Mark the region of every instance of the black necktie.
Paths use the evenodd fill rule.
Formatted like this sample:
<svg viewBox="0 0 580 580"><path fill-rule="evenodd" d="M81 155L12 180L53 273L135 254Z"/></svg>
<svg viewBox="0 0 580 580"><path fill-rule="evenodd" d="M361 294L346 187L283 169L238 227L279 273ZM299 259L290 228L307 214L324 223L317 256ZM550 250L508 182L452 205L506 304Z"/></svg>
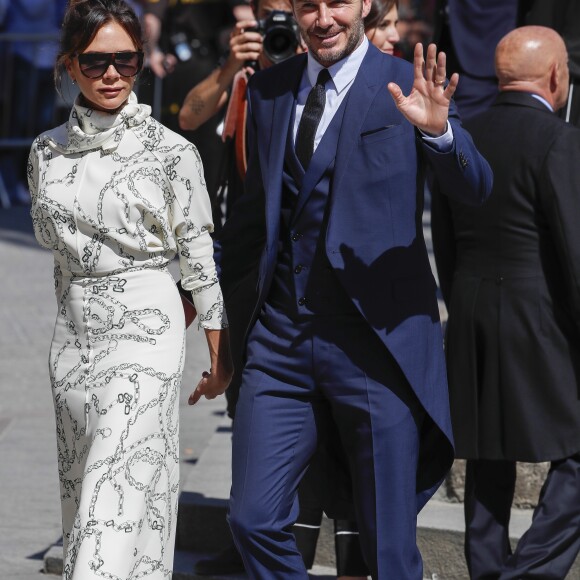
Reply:
<svg viewBox="0 0 580 580"><path fill-rule="evenodd" d="M295 146L297 155L304 169L307 169L314 151L314 141L317 128L323 113L326 100L325 84L332 77L327 69L323 68L319 74L316 83L313 87L308 95L301 119L298 127Z"/></svg>

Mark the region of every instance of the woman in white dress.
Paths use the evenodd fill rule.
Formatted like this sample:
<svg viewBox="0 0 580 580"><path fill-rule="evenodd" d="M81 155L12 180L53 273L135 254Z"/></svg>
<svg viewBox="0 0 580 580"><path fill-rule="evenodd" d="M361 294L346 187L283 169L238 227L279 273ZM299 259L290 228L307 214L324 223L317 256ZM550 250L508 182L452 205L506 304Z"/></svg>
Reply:
<svg viewBox="0 0 580 580"><path fill-rule="evenodd" d="M81 90L67 123L36 138L27 165L34 227L39 244L53 251L58 314L48 362L55 404L64 537L64 576L65 580L171 578L179 485L178 396L184 360L185 320L179 293L166 266L178 254L182 286L192 294L200 325L205 329L212 364L188 400L193 405L202 395L210 399L224 392L232 374L222 297L213 259L211 234L213 227L201 160L194 146L150 117L150 107L139 104L131 90L143 60L140 22L123 0L71 0L64 20L57 72L64 69Z"/></svg>

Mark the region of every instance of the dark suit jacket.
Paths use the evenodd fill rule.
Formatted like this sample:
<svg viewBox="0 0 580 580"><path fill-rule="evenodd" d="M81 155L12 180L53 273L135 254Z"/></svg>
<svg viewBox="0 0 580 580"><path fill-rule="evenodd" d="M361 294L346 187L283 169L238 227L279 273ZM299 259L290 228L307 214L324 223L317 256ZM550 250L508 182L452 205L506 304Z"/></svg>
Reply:
<svg viewBox="0 0 580 580"><path fill-rule="evenodd" d="M448 410L448 398L435 287L422 234L423 174L426 162L431 162L438 176L458 200L477 205L488 196L492 178L488 165L475 148L470 137L462 128L453 107L449 115L455 138L453 151L442 154L427 146L417 136L416 131L397 110L386 88L388 81L396 81L408 95L414 82L412 64L381 53L371 45L349 93L339 139L331 191L326 243L326 254L340 282L369 325L395 358L431 419L425 429L423 450L429 464L421 473L419 489L424 490L438 484L453 458ZM300 55L253 76L250 82L248 101L249 158L245 192L225 225L216 248L216 260L221 267L221 282L228 311L240 306L235 297L249 287L258 288L250 319L252 325L267 296L277 261L284 152L297 90L306 61L306 55ZM322 166L309 173L313 186L324 170ZM300 211L306 199L305 195L297 200L296 212ZM303 187L307 193L313 187Z"/></svg>
<svg viewBox="0 0 580 580"><path fill-rule="evenodd" d="M494 170L494 189L487 203L476 210L462 206L434 191L432 207L433 239L441 287L449 310L446 346L453 426L458 457L527 461L546 461L566 457L580 450L580 130L562 121L528 93L504 92L490 110L466 123L477 145Z"/></svg>

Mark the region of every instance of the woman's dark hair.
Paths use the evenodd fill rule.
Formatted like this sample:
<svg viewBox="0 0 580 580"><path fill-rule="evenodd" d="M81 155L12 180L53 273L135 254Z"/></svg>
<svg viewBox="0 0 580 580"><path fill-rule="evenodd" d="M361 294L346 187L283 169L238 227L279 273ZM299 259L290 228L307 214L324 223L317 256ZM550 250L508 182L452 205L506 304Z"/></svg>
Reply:
<svg viewBox="0 0 580 580"><path fill-rule="evenodd" d="M59 53L56 60L54 76L57 89L59 89L65 65L66 59L82 52L92 41L102 26L115 21L127 32L134 44L137 51L142 51L144 43L140 21L130 6L123 0L70 0L64 18L61 33Z"/></svg>
<svg viewBox="0 0 580 580"><path fill-rule="evenodd" d="M368 14L364 19L364 27L366 31L372 28L376 28L382 21L387 14L394 6L398 6L398 0L372 0L370 10Z"/></svg>

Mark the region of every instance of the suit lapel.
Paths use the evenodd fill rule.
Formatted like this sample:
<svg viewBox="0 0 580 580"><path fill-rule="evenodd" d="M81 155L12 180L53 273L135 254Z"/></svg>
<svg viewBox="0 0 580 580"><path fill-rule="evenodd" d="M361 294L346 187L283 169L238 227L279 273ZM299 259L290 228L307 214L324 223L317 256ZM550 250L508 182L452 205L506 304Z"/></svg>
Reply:
<svg viewBox="0 0 580 580"><path fill-rule="evenodd" d="M387 89L379 80L387 78L382 69L387 66L390 59L386 58L371 43L347 97L348 101L346 105L337 148L335 171L332 188L333 192L338 190L345 171L350 166L348 162L353 148L358 142L362 126L372 103L379 91L384 90L384 99L391 99Z"/></svg>
<svg viewBox="0 0 580 580"><path fill-rule="evenodd" d="M270 128L269 149L262 159L262 173L266 187L267 245L269 249L276 248L282 192L282 181L280 177L283 171L285 148L297 91L306 61L306 54L302 58L292 59L293 67L285 78L285 84L279 88L272 109L272 118ZM333 191L337 190L345 170L349 165L348 160L361 132L361 128L370 107L378 91L384 89L385 98L390 98L386 86L381 86L378 79L385 78L381 68L388 65L388 60L371 44L343 105L345 108L342 123L337 129L339 131L335 173L333 179ZM329 148L330 153L314 155L310 168L304 178L295 214L303 207L308 195L325 169L332 160L334 148Z"/></svg>
<svg viewBox="0 0 580 580"><path fill-rule="evenodd" d="M303 54L303 58L294 58L295 65L290 73L286 77L286 82L280 89L274 101L270 129L268 159L266 164L262 164L264 181L266 186L266 206L268 247L277 247L278 228L282 191L282 181L279 177L282 175L287 135L290 128L290 122L293 112L296 95L307 56Z"/></svg>

